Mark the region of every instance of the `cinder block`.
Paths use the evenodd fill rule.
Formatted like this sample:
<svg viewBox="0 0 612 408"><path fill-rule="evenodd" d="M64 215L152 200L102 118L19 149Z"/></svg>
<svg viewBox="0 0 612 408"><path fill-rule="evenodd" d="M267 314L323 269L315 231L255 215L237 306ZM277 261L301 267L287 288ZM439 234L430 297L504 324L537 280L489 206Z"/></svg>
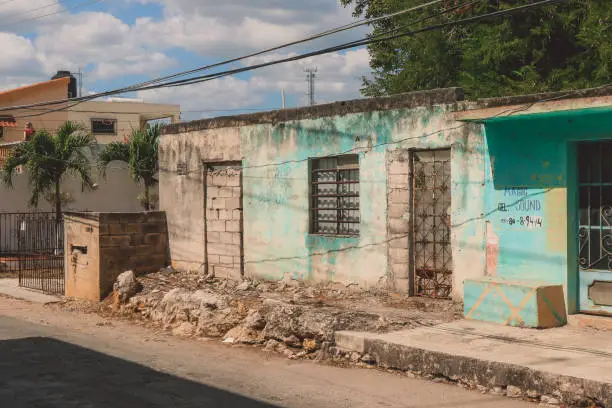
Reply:
<svg viewBox="0 0 612 408"><path fill-rule="evenodd" d="M212 201L212 208L217 209L223 209L227 207L227 201L231 200L233 199L218 198L214 198Z"/></svg>
<svg viewBox="0 0 612 408"><path fill-rule="evenodd" d="M227 221L225 230L228 232L240 232L241 228L240 223L239 221Z"/></svg>
<svg viewBox="0 0 612 408"><path fill-rule="evenodd" d="M228 278L234 280L238 280L242 279L242 276L239 268L229 267L215 266L214 268L215 276L219 278Z"/></svg>
<svg viewBox="0 0 612 408"><path fill-rule="evenodd" d="M218 187L213 185L209 185L206 187L206 191L207 197L212 198L222 197L221 196L220 191L220 187Z"/></svg>
<svg viewBox="0 0 612 408"><path fill-rule="evenodd" d="M401 293L409 293L410 287L410 283L409 279L405 278L396 278L398 279L394 279L394 288L396 292Z"/></svg>
<svg viewBox="0 0 612 408"><path fill-rule="evenodd" d="M409 213L409 204L407 203L390 203L388 207L388 216L390 219L393 218L402 218Z"/></svg>
<svg viewBox="0 0 612 408"><path fill-rule="evenodd" d="M233 267L233 257L229 256L220 256L220 258L219 265L222 266Z"/></svg>
<svg viewBox="0 0 612 408"><path fill-rule="evenodd" d="M149 233L151 234L146 234L144 237L144 243L147 244L156 245L160 243L161 241L161 235L158 233Z"/></svg>
<svg viewBox="0 0 612 408"><path fill-rule="evenodd" d="M223 232L221 233L220 234L220 240L219 242L226 244L233 244L233 234L235 233L227 232Z"/></svg>
<svg viewBox="0 0 612 408"><path fill-rule="evenodd" d="M125 229L124 225L120 224L109 224L109 234L112 235L118 235L122 234L126 232Z"/></svg>
<svg viewBox="0 0 612 408"><path fill-rule="evenodd" d="M220 263L220 255L212 254L208 254L208 261L209 265L218 264Z"/></svg>
<svg viewBox="0 0 612 408"><path fill-rule="evenodd" d="M125 227L125 231L128 233L132 234L136 234L141 232L141 224L131 223L132 224L127 224Z"/></svg>
<svg viewBox="0 0 612 408"><path fill-rule="evenodd" d="M219 210L215 209L207 209L206 212L206 216L208 220L218 220L219 218Z"/></svg>
<svg viewBox="0 0 612 408"><path fill-rule="evenodd" d="M389 247L392 248L408 249L409 247L409 239L407 235L403 234L398 236L393 236L389 238Z"/></svg>
<svg viewBox="0 0 612 408"><path fill-rule="evenodd" d="M232 218L234 220L241 220L242 218L242 210L238 209L235 209L231 211L233 211Z"/></svg>
<svg viewBox="0 0 612 408"><path fill-rule="evenodd" d="M222 208L229 209L237 209L241 208L241 199L238 197L232 197L234 198L222 199L225 200L224 207Z"/></svg>
<svg viewBox="0 0 612 408"><path fill-rule="evenodd" d="M393 189L389 194L389 204L405 203L409 203L410 195L409 190L407 189Z"/></svg>
<svg viewBox="0 0 612 408"><path fill-rule="evenodd" d="M219 188L219 197L229 198L233 197L233 187L229 187L225 186Z"/></svg>
<svg viewBox="0 0 612 408"><path fill-rule="evenodd" d="M226 227L225 224L227 222L220 220L212 220L207 222L207 230L210 232L225 232Z"/></svg>
<svg viewBox="0 0 612 408"><path fill-rule="evenodd" d="M222 242L221 241L220 236L221 232L207 231L206 238L207 242L218 243Z"/></svg>
<svg viewBox="0 0 612 408"><path fill-rule="evenodd" d="M240 249L238 246L226 244L216 243L207 243L207 252L210 254L222 255L227 256L240 256Z"/></svg>
<svg viewBox="0 0 612 408"><path fill-rule="evenodd" d="M234 267L240 267L242 263L242 258L240 257L233 257L233 261Z"/></svg>
<svg viewBox="0 0 612 408"><path fill-rule="evenodd" d="M218 210L219 219L222 220L230 220L233 218L232 215L232 210L222 209L220 210Z"/></svg>
<svg viewBox="0 0 612 408"><path fill-rule="evenodd" d="M238 187L240 186L241 176L240 174L235 174L237 175L228 176L227 179L227 186Z"/></svg>
<svg viewBox="0 0 612 408"><path fill-rule="evenodd" d="M409 277L409 264L407 263L396 263L391 265L391 270L392 274L395 279L408 279Z"/></svg>
<svg viewBox="0 0 612 408"><path fill-rule="evenodd" d="M399 264L404 263L409 261L409 253L408 249L394 248L389 248L389 262L392 264Z"/></svg>
<svg viewBox="0 0 612 408"><path fill-rule="evenodd" d="M232 187L232 196L235 197L241 197L242 193L242 189L239 185L238 187Z"/></svg>
<svg viewBox="0 0 612 408"><path fill-rule="evenodd" d="M389 174L398 175L408 175L410 170L409 165L409 161L405 160L402 161L398 160L393 160L389 165Z"/></svg>
<svg viewBox="0 0 612 408"><path fill-rule="evenodd" d="M464 284L464 310L465 318L513 326L536 328L544 328L559 327L567 324L567 318L562 285L544 283L507 281L497 278L465 279Z"/></svg>
<svg viewBox="0 0 612 408"><path fill-rule="evenodd" d="M220 187L229 185L228 184L228 177L224 175L213 175L213 180L212 185Z"/></svg>
<svg viewBox="0 0 612 408"><path fill-rule="evenodd" d="M411 231L409 231L410 224L408 220L400 219L389 219L388 221L389 233L392 234L407 234Z"/></svg>
<svg viewBox="0 0 612 408"><path fill-rule="evenodd" d="M242 245L241 233L233 233L232 235L233 239L232 243L235 245Z"/></svg>
<svg viewBox="0 0 612 408"><path fill-rule="evenodd" d="M120 236L111 236L110 245L113 247L128 247L130 243L130 236L122 235Z"/></svg>
<svg viewBox="0 0 612 408"><path fill-rule="evenodd" d="M406 174L390 174L388 177L388 186L392 188L408 188L409 186L409 176Z"/></svg>

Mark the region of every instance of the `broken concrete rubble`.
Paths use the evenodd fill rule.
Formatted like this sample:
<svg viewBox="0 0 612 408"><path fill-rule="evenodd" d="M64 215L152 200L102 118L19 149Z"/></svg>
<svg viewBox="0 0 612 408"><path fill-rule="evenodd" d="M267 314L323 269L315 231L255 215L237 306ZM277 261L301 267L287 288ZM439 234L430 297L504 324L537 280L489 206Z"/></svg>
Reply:
<svg viewBox="0 0 612 408"><path fill-rule="evenodd" d="M113 286L113 291L116 304L124 303L131 297L137 293L140 289L140 284L136 279L135 275L133 271L129 270L122 273L118 276Z"/></svg>

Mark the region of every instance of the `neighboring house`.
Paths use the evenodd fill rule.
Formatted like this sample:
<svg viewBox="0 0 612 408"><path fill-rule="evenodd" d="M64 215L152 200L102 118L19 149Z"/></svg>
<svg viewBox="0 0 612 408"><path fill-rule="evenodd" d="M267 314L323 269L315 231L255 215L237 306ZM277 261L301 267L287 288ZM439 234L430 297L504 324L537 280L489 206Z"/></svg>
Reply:
<svg viewBox="0 0 612 408"><path fill-rule="evenodd" d="M123 141L135 129L143 128L149 120L169 119L174 123L180 119L180 109L179 105L153 104L115 98L110 100L65 103L56 105L6 111L0 111L0 168L17 143L24 141L24 130L27 123L31 122L35 130L45 129L52 132L66 120L76 121L84 124L96 138L101 149L102 145L114 141ZM118 211L137 211L142 208L137 198L142 189L130 179L126 166L120 163L113 163L107 173L107 180L98 177L98 188L92 192L82 192L81 184L68 179L61 188L70 195L71 200L64 208L73 210ZM77 90L76 80L69 72L59 71L51 80L0 92L0 107L18 106L60 100L76 96ZM30 195L26 175L20 174L16 179L14 188L10 189L0 183L0 212L21 211L28 211L27 200ZM47 210L53 207L42 199L38 210ZM94 170L93 175L98 176L98 171ZM53 113L46 110L58 110Z"/></svg>
<svg viewBox="0 0 612 408"><path fill-rule="evenodd" d="M330 281L370 288L389 287L397 291L415 295L465 300L467 317L529 325L548 309L562 322L566 312L588 311L612 315L612 132L612 98L610 89L463 101L461 89L455 88L213 119L167 126L160 145L160 207L167 212L171 258L176 267L199 268L219 276L279 279L286 277L308 281Z"/></svg>

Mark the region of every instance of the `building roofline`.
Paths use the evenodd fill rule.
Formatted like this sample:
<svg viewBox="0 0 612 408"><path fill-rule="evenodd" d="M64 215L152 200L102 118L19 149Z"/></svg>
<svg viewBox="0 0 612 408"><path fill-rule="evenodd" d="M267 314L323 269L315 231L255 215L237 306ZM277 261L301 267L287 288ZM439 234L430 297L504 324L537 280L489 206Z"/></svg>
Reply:
<svg viewBox="0 0 612 408"><path fill-rule="evenodd" d="M8 94L22 91L31 89L42 86L48 85L53 83L66 82L67 86L71 78L67 77L59 78L33 84L23 86L16 88L11 89L0 92L0 98Z"/></svg>
<svg viewBox="0 0 612 408"><path fill-rule="evenodd" d="M256 113L217 117L169 125L164 128L162 132L166 135L176 134L208 129L235 127L268 123L276 123L295 120L311 119L355 113L401 109L444 104L448 105L463 102L455 108L460 117L466 116L457 120L467 120L471 112L492 108L508 107L533 103L548 102L585 98L595 98L612 96L612 86L601 86L601 87L564 91L478 99L474 101L464 101L463 89L456 87L406 93L390 96L358 99L298 108L276 110Z"/></svg>
<svg viewBox="0 0 612 408"><path fill-rule="evenodd" d="M556 101L569 99L603 97L612 95L612 86L608 85L598 87L564 91L540 93L512 96L485 98L474 101L473 109L477 109L517 105L530 103Z"/></svg>
<svg viewBox="0 0 612 408"><path fill-rule="evenodd" d="M443 104L452 104L463 100L463 89L456 87L414 92L382 97L358 99L298 108L284 109L240 115L224 116L169 125L163 128L163 134L176 134L207 129L233 127L309 119L356 113L397 109L402 109Z"/></svg>

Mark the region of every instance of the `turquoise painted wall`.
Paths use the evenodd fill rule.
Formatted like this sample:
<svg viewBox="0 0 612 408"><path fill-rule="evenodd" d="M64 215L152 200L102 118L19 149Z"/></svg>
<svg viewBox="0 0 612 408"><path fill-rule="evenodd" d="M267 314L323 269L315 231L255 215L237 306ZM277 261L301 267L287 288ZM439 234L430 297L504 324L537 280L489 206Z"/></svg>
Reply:
<svg viewBox="0 0 612 408"><path fill-rule="evenodd" d="M285 274L297 279L351 282L369 286L385 283L387 272L387 155L389 150L399 149L452 147L452 217L457 223L455 266L478 276L482 275L483 248L481 208L483 195L484 143L479 125L458 125L443 107L381 111L315 119L242 127L241 146L244 159L243 182L245 273L249 276L280 280ZM359 154L361 231L359 237L341 237L309 235L309 159L346 153Z"/></svg>
<svg viewBox="0 0 612 408"><path fill-rule="evenodd" d="M576 218L576 171L575 142L582 141L612 138L612 108L584 109L490 119L485 122L487 152L486 159L486 218L489 225L486 238L488 245L493 249L497 244L500 252L490 251L488 258L488 274L508 280L519 280L542 281L566 285L569 311L575 311L577 295L577 269L576 240L567 237L577 237Z"/></svg>

